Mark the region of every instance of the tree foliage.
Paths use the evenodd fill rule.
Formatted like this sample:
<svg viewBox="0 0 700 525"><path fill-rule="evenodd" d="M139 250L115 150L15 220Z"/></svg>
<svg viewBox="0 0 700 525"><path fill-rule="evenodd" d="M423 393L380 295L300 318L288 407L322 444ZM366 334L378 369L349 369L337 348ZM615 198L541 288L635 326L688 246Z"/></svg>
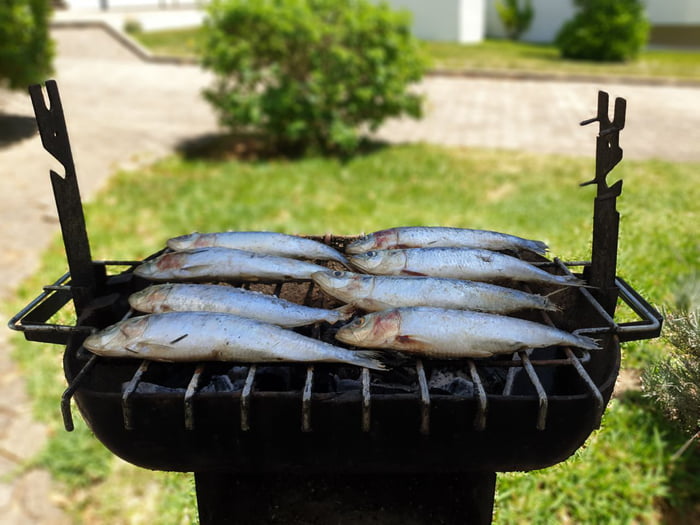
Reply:
<svg viewBox="0 0 700 525"><path fill-rule="evenodd" d="M52 62L54 54L53 44L50 38L48 26L51 12L50 0L1 0L0 5L0 83L15 89L25 88L31 84L42 82L52 71Z"/></svg>
<svg viewBox="0 0 700 525"><path fill-rule="evenodd" d="M532 0L524 0L522 7L519 0L502 0L496 3L496 8L507 34L508 38L512 40L519 40L523 33L529 29L534 15L534 9L532 5Z"/></svg>
<svg viewBox="0 0 700 525"><path fill-rule="evenodd" d="M409 85L421 79L425 68L425 61L411 32L409 15L366 0L213 0L208 9L203 65L215 73L214 85L204 93L219 113L220 121L234 132L259 131L278 147L300 150L315 148L323 151L349 153L357 148L364 129L375 130L386 118L407 114L417 118L421 113L421 98L409 91Z"/></svg>
<svg viewBox="0 0 700 525"><path fill-rule="evenodd" d="M575 0L578 10L574 17L563 25L556 37L555 42L561 54L565 58L601 61L623 61L636 58L647 42L650 28L641 0Z"/></svg>

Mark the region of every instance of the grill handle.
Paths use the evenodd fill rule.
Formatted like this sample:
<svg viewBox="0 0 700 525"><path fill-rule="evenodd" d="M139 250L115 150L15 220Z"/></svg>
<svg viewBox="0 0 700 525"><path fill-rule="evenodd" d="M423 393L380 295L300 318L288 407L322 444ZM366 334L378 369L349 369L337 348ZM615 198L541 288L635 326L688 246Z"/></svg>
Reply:
<svg viewBox="0 0 700 525"><path fill-rule="evenodd" d="M656 338L660 335L663 322L663 316L636 291L626 282L618 276L615 280L619 293L619 297L643 320L631 322L619 323L617 333L621 342L625 342Z"/></svg>
<svg viewBox="0 0 700 525"><path fill-rule="evenodd" d="M72 333L89 333L93 330L88 327L48 323L46 322L72 300L71 287L68 283L70 278L70 272L67 272L51 285L45 286L40 294L9 320L8 327L13 330L22 332L27 340L31 341L65 345Z"/></svg>

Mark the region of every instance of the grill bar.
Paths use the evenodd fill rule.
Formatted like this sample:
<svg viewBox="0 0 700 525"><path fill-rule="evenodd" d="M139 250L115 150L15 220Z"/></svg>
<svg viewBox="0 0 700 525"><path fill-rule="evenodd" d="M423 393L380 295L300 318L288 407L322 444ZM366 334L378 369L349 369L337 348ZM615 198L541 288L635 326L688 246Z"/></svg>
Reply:
<svg viewBox="0 0 700 525"><path fill-rule="evenodd" d="M128 430L134 430L132 408L132 397L142 379L143 375L147 372L151 361L143 360L134 374L131 380L124 389L122 396L122 404L124 427Z"/></svg>
<svg viewBox="0 0 700 525"><path fill-rule="evenodd" d="M421 359L416 359L416 369L419 385L421 423L420 421L420 433L427 436L430 432L430 414L431 402L426 375L423 363Z"/></svg>
<svg viewBox="0 0 700 525"><path fill-rule="evenodd" d="M477 414L474 423L474 429L480 431L484 430L486 427L486 422L487 404L488 404L486 392L480 378L476 365L473 360L469 359L468 362L469 369L472 380L477 390Z"/></svg>
<svg viewBox="0 0 700 525"><path fill-rule="evenodd" d="M200 382L205 369L204 363L197 366L187 387L183 402L184 402L185 426L188 430L194 430L194 416L193 399Z"/></svg>
<svg viewBox="0 0 700 525"><path fill-rule="evenodd" d="M240 420L241 418L240 426L242 431L250 431L250 399L253 389L254 381L257 368L254 364L250 366L241 395L240 402Z"/></svg>

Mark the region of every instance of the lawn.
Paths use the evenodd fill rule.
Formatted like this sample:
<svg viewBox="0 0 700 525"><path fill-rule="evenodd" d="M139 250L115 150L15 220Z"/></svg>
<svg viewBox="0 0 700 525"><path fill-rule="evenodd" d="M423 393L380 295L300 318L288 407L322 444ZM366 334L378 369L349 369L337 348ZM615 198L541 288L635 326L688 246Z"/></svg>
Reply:
<svg viewBox="0 0 700 525"><path fill-rule="evenodd" d="M593 160L512 152L413 145L388 147L344 161L317 158L246 161L175 156L139 171L119 173L95 200L85 205L87 223L94 259L139 259L161 248L168 237L194 231L269 229L283 232L354 234L400 224L429 224L491 229L548 241L553 255L568 259L585 259L589 256L593 187L579 188L578 183L592 178ZM659 415L652 402L638 393L631 392L611 402L601 427L581 450L563 464L537 472L499 475L495 523L660 523L664 512L682 510L700 500L700 455L691 451L674 463L670 458L687 438ZM57 403L65 386L61 371L61 348L26 342L17 336L15 355L25 372L38 417L49 424L53 432L46 452L35 460L65 484L70 513L84 523L190 523L195 520L191 476L148 472L123 463L106 452L75 415L78 429L72 435L63 431ZM625 189L618 205L622 215L618 273L658 307L672 301L678 281L699 270L700 250L696 226L700 219L700 164L624 161L610 177L625 179ZM41 271L21 287L19 305L64 271L65 261L59 238L44 256ZM623 368L640 368L665 351L662 341L624 345Z"/></svg>
<svg viewBox="0 0 700 525"><path fill-rule="evenodd" d="M624 77L691 80L700 81L700 51L680 50L645 50L636 61L621 63L603 63L560 59L557 48L548 44L535 44L502 40L487 40L477 44L465 44L438 42L423 42L424 49L436 69L456 72L503 71L515 74L523 72L558 76L567 75L605 75ZM155 54L181 56L195 58L203 33L199 28L133 33L133 37Z"/></svg>

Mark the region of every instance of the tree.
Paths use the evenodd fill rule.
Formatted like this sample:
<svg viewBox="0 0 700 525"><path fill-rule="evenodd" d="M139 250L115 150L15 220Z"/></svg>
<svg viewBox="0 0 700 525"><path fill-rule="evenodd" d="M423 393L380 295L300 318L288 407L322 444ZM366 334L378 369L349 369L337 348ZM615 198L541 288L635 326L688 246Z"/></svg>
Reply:
<svg viewBox="0 0 700 525"><path fill-rule="evenodd" d="M408 90L409 85L420 80L426 66L417 42L410 32L410 19L407 14L393 11L385 4L362 0L213 0L209 6L202 65L214 72L216 77L213 87L205 91L205 96L219 113L221 122L235 133L253 131L262 133L270 143L282 150L301 151L311 148L326 152L347 154L355 151L360 143L362 130L374 130L387 118L407 114L417 118L421 113L421 97Z"/></svg>
<svg viewBox="0 0 700 525"><path fill-rule="evenodd" d="M575 0L578 10L574 17L563 25L556 37L555 43L564 58L600 61L623 61L636 58L647 42L650 28L641 0Z"/></svg>
<svg viewBox="0 0 700 525"><path fill-rule="evenodd" d="M512 40L519 40L523 33L530 27L534 14L534 10L531 0L525 0L524 4L521 8L520 0L501 0L496 5L497 11L506 31L508 38Z"/></svg>
<svg viewBox="0 0 700 525"><path fill-rule="evenodd" d="M52 64L54 53L53 43L49 35L49 20L51 12L50 0L1 0L0 5L0 85L4 85L12 89L22 89L31 84L42 82L52 73Z"/></svg>

